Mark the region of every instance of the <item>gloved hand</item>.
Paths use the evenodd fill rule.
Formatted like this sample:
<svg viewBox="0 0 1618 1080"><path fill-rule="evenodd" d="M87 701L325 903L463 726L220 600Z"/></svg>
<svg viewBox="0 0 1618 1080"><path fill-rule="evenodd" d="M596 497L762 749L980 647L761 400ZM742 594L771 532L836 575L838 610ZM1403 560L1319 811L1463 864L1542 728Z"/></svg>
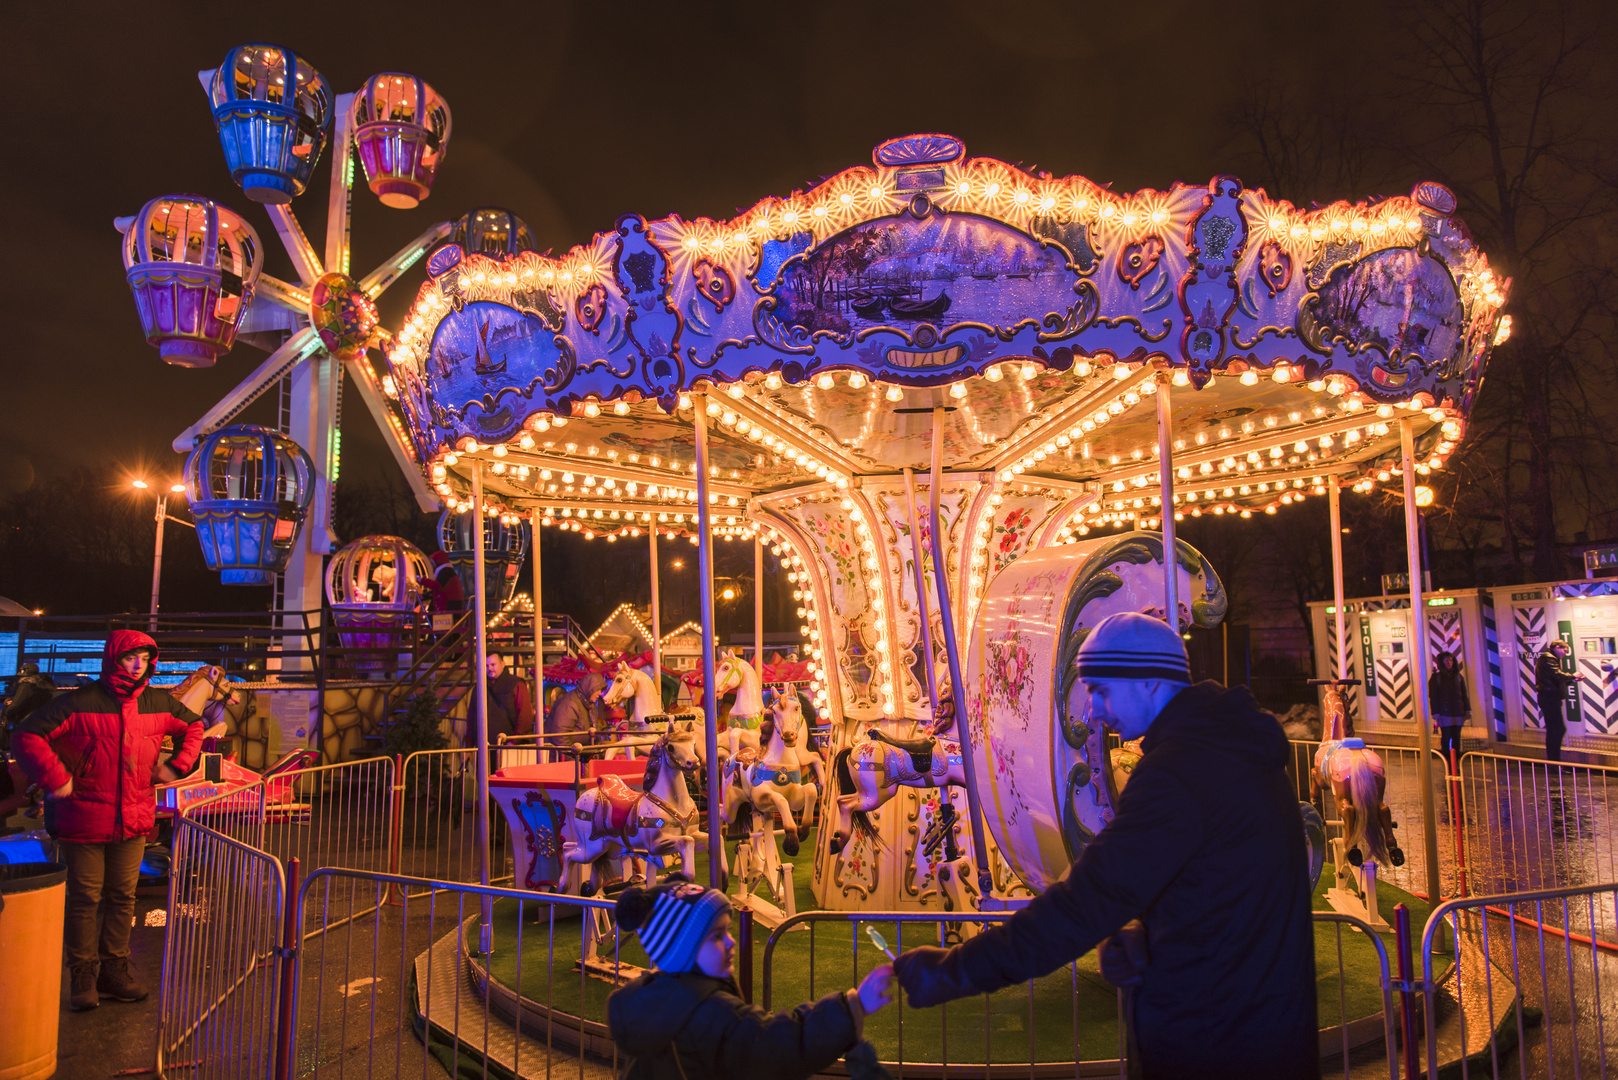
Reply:
<svg viewBox="0 0 1618 1080"><path fill-rule="evenodd" d="M1149 962L1146 945L1146 933L1144 925L1137 919L1127 923L1097 947L1100 974L1110 984L1117 988L1136 986L1141 983L1144 969Z"/></svg>
<svg viewBox="0 0 1618 1080"><path fill-rule="evenodd" d="M851 1080L892 1080L891 1073L882 1065L872 1044L868 1041L862 1039L844 1055L843 1059Z"/></svg>
<svg viewBox="0 0 1618 1080"><path fill-rule="evenodd" d="M960 961L960 950L924 946L907 950L894 961L894 971L907 996L910 1007L925 1008L939 1005L979 992L969 983Z"/></svg>

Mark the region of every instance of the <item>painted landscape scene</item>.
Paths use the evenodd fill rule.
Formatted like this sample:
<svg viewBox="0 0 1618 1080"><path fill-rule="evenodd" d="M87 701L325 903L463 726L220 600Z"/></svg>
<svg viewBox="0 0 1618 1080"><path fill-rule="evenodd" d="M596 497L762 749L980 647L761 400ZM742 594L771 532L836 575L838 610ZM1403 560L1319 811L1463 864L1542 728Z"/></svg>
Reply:
<svg viewBox="0 0 1618 1080"><path fill-rule="evenodd" d="M999 326L1066 310L1072 305L1074 276L1061 247L1044 245L1007 225L970 215L934 213L920 220L907 216L866 223L841 233L785 268L778 290L781 322L806 330L846 334L884 325L908 328L925 322L940 327L969 322Z"/></svg>

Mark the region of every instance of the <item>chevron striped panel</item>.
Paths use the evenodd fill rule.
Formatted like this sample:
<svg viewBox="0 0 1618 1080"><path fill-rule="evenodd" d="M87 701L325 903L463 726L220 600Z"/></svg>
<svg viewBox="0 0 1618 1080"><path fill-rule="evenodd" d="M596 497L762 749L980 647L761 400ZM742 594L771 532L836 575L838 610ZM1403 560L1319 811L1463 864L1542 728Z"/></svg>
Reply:
<svg viewBox="0 0 1618 1080"><path fill-rule="evenodd" d="M1408 657L1403 655L1391 656L1379 655L1376 659L1376 673L1379 685L1379 720L1414 720L1414 714L1411 672Z"/></svg>
<svg viewBox="0 0 1618 1080"><path fill-rule="evenodd" d="M1496 739L1503 741L1506 737L1506 719L1502 669L1498 639L1498 629L1492 596L1484 592L1480 597L1485 644L1485 653L1489 677L1491 729Z"/></svg>
<svg viewBox="0 0 1618 1080"><path fill-rule="evenodd" d="M1593 733L1606 735L1618 732L1618 678L1613 678L1613 673L1603 670L1600 656L1591 659L1579 658L1578 671L1585 676L1579 685L1580 706L1583 720Z"/></svg>
<svg viewBox="0 0 1618 1080"><path fill-rule="evenodd" d="M1552 586L1551 593L1555 598L1580 598L1618 595L1618 582L1607 580L1603 581L1569 582Z"/></svg>
<svg viewBox="0 0 1618 1080"><path fill-rule="evenodd" d="M1525 726L1541 729L1545 726L1536 701L1535 664L1540 650L1546 643L1545 608L1540 605L1514 608L1515 645L1517 656L1521 706Z"/></svg>
<svg viewBox="0 0 1618 1080"><path fill-rule="evenodd" d="M1328 670L1335 676L1337 668L1339 641L1337 631L1337 620L1334 614L1328 613L1326 617L1327 661ZM1360 694L1352 687L1341 688L1348 720L1351 725L1357 724L1360 718ZM1355 643L1351 640L1348 652L1348 665L1346 677L1352 679L1357 677L1355 661ZM1352 639L1357 620L1350 622L1345 618L1345 628Z"/></svg>
<svg viewBox="0 0 1618 1080"><path fill-rule="evenodd" d="M1435 666L1440 650L1455 655L1458 661L1464 661L1461 611L1454 609L1430 612L1428 617L1429 643L1429 657Z"/></svg>

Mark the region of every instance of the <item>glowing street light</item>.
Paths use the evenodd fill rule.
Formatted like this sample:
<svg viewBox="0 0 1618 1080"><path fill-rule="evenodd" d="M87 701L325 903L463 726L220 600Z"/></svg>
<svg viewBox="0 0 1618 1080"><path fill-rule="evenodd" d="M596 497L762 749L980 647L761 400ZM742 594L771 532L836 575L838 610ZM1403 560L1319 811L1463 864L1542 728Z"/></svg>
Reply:
<svg viewBox="0 0 1618 1080"><path fill-rule="evenodd" d="M155 514L156 530L150 610L149 631L155 632L159 600L165 522L171 521L194 528L192 523L170 516L167 512L167 503L171 494L185 495L186 487L182 484L171 481L167 491L158 492ZM151 486L145 479L136 478L131 481L132 488L142 491L150 490Z"/></svg>

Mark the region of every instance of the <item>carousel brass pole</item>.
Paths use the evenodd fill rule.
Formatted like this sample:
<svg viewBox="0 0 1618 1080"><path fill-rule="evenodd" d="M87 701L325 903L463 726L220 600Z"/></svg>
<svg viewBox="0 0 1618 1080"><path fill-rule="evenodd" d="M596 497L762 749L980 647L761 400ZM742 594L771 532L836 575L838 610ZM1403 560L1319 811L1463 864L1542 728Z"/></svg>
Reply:
<svg viewBox="0 0 1618 1080"><path fill-rule="evenodd" d="M655 522L649 526L651 609L653 676L658 697L659 711L663 709L662 699L660 625L660 598L658 541L657 528Z"/></svg>
<svg viewBox="0 0 1618 1080"><path fill-rule="evenodd" d="M533 614L535 699L534 704L534 733L541 737L535 745L543 748L544 722L544 662L543 645L544 621L542 597L542 573L540 544L541 532L541 513L536 508L531 515L531 528ZM536 761L548 760L544 754L538 754Z"/></svg>
<svg viewBox="0 0 1618 1080"><path fill-rule="evenodd" d="M1172 415L1169 378L1163 378L1158 385L1156 393L1161 511L1160 518L1160 530L1163 548L1165 619L1176 632L1180 632L1178 615L1177 576L1178 566L1174 503L1174 474L1172 452Z"/></svg>
<svg viewBox="0 0 1618 1080"><path fill-rule="evenodd" d="M479 883L486 889L490 884L489 849L489 786L487 718L488 714L486 561L484 536L485 510L482 464L474 459L471 474L473 523L470 533L474 559L474 649L472 677L474 686L475 730L474 790L475 834ZM486 894L482 896L482 914L479 931L479 949L486 955L492 951L492 898Z"/></svg>
<svg viewBox="0 0 1618 1080"><path fill-rule="evenodd" d="M1420 751L1418 773L1421 788L1427 885L1429 904L1437 904L1440 898L1437 829L1432 783L1432 751L1427 681L1428 675L1427 646L1417 505L1415 500L1414 419L1407 417L1400 420L1400 424L1407 558L1410 582L1411 625L1410 634L1414 646L1415 678L1413 698Z"/></svg>
<svg viewBox="0 0 1618 1080"><path fill-rule="evenodd" d="M762 592L764 564L762 534L755 524L754 541L754 617L755 665L761 681L764 677L764 659L763 596Z"/></svg>
<svg viewBox="0 0 1618 1080"><path fill-rule="evenodd" d="M1338 476L1328 477L1329 486L1328 491L1332 544L1334 605L1337 640L1337 654L1335 658L1335 679L1348 680L1348 645L1345 635L1345 598L1340 495L1340 484Z"/></svg>
<svg viewBox="0 0 1618 1080"><path fill-rule="evenodd" d="M933 646L923 564L924 555L920 542L920 531L913 470L905 467L904 472L911 537L913 573L923 655L930 709L935 728L939 718L939 700L934 662L935 655ZM935 563L935 574L939 571Z"/></svg>
<svg viewBox="0 0 1618 1080"><path fill-rule="evenodd" d="M702 630L703 696L706 751L706 790L708 801L708 847L710 888L721 889L722 849L723 838L718 763L717 714L715 683L712 541L709 529L709 495L708 434L705 396L694 396L696 469L700 607Z"/></svg>
<svg viewBox="0 0 1618 1080"><path fill-rule="evenodd" d="M968 691L962 678L943 547L940 508L942 483L943 425L946 410L940 406L933 409L929 509L929 521L936 585L951 682L957 736L960 741L968 802L969 822L974 844L973 858L977 868L977 880L980 897L989 897L992 879L988 869L987 849L976 779L967 704Z"/></svg>

